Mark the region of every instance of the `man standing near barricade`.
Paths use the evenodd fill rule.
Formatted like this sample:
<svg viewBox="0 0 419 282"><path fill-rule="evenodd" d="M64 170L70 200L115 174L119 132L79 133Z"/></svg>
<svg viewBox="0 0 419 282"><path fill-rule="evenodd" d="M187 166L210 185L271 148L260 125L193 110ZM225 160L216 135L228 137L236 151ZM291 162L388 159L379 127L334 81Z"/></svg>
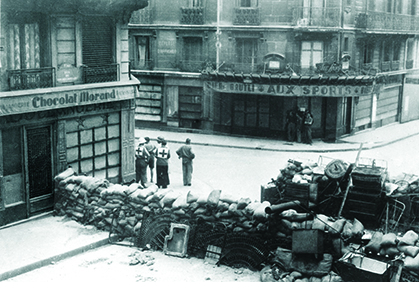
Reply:
<svg viewBox="0 0 419 282"><path fill-rule="evenodd" d="M136 182L141 184L144 188L147 182L147 165L149 154L144 145L146 141L145 140L145 139L141 137L139 141L139 144L136 151L135 155L136 175Z"/></svg>
<svg viewBox="0 0 419 282"><path fill-rule="evenodd" d="M296 107L294 111L294 109L290 109L287 113L286 118L287 141L291 142L295 141L296 137L297 117L296 117L298 109L298 107Z"/></svg>
<svg viewBox="0 0 419 282"><path fill-rule="evenodd" d="M304 114L303 125L303 130L304 142L307 144L312 145L312 131L311 127L314 121L313 115L312 115L308 109L307 108Z"/></svg>
<svg viewBox="0 0 419 282"><path fill-rule="evenodd" d="M163 137L159 141L161 145L162 146L157 148L156 157L156 164L157 182L157 186L160 188L167 188L167 187L170 183L168 172L168 168L170 156L170 150L167 146L166 148L167 142Z"/></svg>
<svg viewBox="0 0 419 282"><path fill-rule="evenodd" d="M191 181L193 169L193 159L195 158L195 154L193 153L191 145L190 146L191 141L188 137L185 142L185 145L181 146L176 152L180 160L181 158L182 160L183 182L184 187L185 186L191 186Z"/></svg>
<svg viewBox="0 0 419 282"><path fill-rule="evenodd" d="M150 143L150 138L148 137L144 137L145 141L146 141L144 146L149 154L148 162L148 166L150 170L150 182L153 182L154 174L155 160L155 156L157 148L155 145Z"/></svg>
<svg viewBox="0 0 419 282"><path fill-rule="evenodd" d="M304 113L305 109L303 108L299 108L299 109L296 113L296 138L298 143L301 143L302 139L303 125Z"/></svg>

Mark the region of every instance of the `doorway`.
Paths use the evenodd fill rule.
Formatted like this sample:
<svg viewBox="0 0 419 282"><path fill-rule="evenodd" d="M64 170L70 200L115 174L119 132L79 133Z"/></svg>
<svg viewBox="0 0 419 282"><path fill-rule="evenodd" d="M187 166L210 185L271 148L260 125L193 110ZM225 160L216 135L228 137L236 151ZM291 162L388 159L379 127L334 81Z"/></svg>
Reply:
<svg viewBox="0 0 419 282"><path fill-rule="evenodd" d="M52 209L54 204L52 170L52 157L51 126L43 126L45 127L27 128L26 131L27 173L27 192L28 190L29 215L33 215Z"/></svg>
<svg viewBox="0 0 419 282"><path fill-rule="evenodd" d="M344 97L343 100L342 107L343 105L342 112L342 116L343 114L342 121L343 134L350 134L351 132L352 112L352 104L353 98L351 97Z"/></svg>

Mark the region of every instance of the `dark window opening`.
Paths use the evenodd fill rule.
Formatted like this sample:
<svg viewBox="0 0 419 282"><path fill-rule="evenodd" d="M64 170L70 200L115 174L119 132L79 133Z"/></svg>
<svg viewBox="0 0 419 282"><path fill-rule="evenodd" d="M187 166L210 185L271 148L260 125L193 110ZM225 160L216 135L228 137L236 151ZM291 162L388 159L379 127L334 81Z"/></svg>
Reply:
<svg viewBox="0 0 419 282"><path fill-rule="evenodd" d="M186 61L194 61L199 62L197 61L202 61L202 38L200 37L184 37L183 40L183 59Z"/></svg>
<svg viewBox="0 0 419 282"><path fill-rule="evenodd" d="M138 68L142 68L149 67L150 65L150 58L151 60L150 51L150 38L147 36L137 36L135 37L135 41L134 58L134 67Z"/></svg>

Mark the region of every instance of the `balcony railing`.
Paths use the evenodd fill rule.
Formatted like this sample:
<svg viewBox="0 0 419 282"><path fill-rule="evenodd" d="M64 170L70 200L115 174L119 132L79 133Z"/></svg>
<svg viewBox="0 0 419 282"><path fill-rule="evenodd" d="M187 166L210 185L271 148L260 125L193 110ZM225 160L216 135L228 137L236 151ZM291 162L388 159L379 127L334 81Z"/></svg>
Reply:
<svg viewBox="0 0 419 282"><path fill-rule="evenodd" d="M49 68L29 69L9 70L8 74L9 86L10 90L20 90L42 88L55 87L55 68Z"/></svg>
<svg viewBox="0 0 419 282"><path fill-rule="evenodd" d="M151 8L150 7L135 11L132 14L130 21L131 24L152 24L153 22L153 13Z"/></svg>
<svg viewBox="0 0 419 282"><path fill-rule="evenodd" d="M82 75L83 79L83 83L97 83L108 82L119 81L119 64L109 64L107 65L87 66L83 66L83 73Z"/></svg>
<svg viewBox="0 0 419 282"><path fill-rule="evenodd" d="M369 11L366 13L361 13L357 15L356 22L356 27L359 28L371 30L390 31L401 31L414 32L419 31L419 17L410 15L405 15L382 12Z"/></svg>
<svg viewBox="0 0 419 282"><path fill-rule="evenodd" d="M234 19L233 24L238 25L260 25L261 20L260 17L260 11L258 7L254 7L248 8L239 7L234 9Z"/></svg>
<svg viewBox="0 0 419 282"><path fill-rule="evenodd" d="M394 71L399 70L400 68L400 61L396 60L398 61L392 61L391 64L391 70Z"/></svg>
<svg viewBox="0 0 419 282"><path fill-rule="evenodd" d="M340 12L339 8L310 8L302 7L300 8L296 8L293 12L293 25L301 27L340 27Z"/></svg>
<svg viewBox="0 0 419 282"><path fill-rule="evenodd" d="M180 65L179 67L181 71L190 72L200 72L206 68L206 62L204 61L196 61L182 60L181 62L180 60Z"/></svg>
<svg viewBox="0 0 419 282"><path fill-rule="evenodd" d="M381 67L380 69L382 72L395 71L400 69L400 61L398 60L394 61L387 61L381 62Z"/></svg>
<svg viewBox="0 0 419 282"><path fill-rule="evenodd" d="M237 73L262 73L263 71L263 65L261 62L260 64L254 63L253 64L249 63L227 63L223 65L222 65L220 69L220 71L225 71Z"/></svg>
<svg viewBox="0 0 419 282"><path fill-rule="evenodd" d="M204 9L201 7L182 7L181 10L181 21L180 19L181 24L200 25L204 24L204 17L203 12L204 14Z"/></svg>

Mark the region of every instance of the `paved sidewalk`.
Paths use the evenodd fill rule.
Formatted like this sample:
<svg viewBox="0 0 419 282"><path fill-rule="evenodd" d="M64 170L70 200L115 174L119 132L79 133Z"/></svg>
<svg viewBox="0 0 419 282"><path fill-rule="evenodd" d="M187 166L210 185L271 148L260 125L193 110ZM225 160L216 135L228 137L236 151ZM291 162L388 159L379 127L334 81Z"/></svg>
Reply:
<svg viewBox="0 0 419 282"><path fill-rule="evenodd" d="M108 243L108 232L101 231L92 226L84 226L66 217L55 217L48 213L35 218L28 220L0 229L0 281L5 280L18 275L52 263L97 247L102 246Z"/></svg>
<svg viewBox="0 0 419 282"><path fill-rule="evenodd" d="M85 226L64 217L55 217L48 213L32 219L5 227L0 227L0 281L8 279L15 276L52 263L70 256L76 255L90 249L104 245L108 243L108 233L96 229L92 226ZM275 140L263 138L250 138L219 135L213 135L195 132L164 131L156 129L144 128L138 128L135 132L136 138L148 136L154 141L159 136L163 136L171 143L183 143L188 136L194 144L214 146L244 148L265 150L286 151L292 152L299 151L324 152L358 150L362 142L364 150L382 146L419 134L419 120L403 124L393 124L373 130L368 130L349 136L343 137L335 143L327 143L315 139L312 146L304 144L290 143L280 140ZM172 179L181 179L180 175ZM210 189L212 187L204 187Z"/></svg>

